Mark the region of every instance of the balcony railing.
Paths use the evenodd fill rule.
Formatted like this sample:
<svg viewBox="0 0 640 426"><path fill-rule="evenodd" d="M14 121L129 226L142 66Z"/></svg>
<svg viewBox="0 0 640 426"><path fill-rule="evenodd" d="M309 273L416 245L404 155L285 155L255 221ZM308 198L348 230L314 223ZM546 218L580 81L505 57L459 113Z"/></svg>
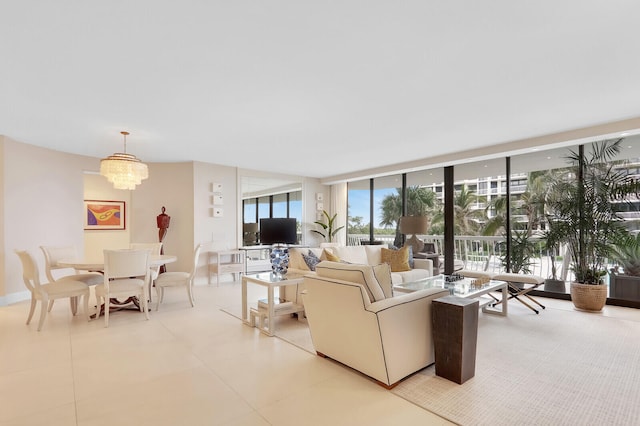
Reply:
<svg viewBox="0 0 640 426"><path fill-rule="evenodd" d="M503 266L500 248L505 242L505 238L500 236L454 236L455 259L463 261L464 269L500 273L506 272ZM530 258L531 263L530 268L532 274L541 276L545 278L551 277L552 263L552 257L548 256L544 248L544 242L537 238L532 237L536 247L535 254ZM564 248L559 251L564 255L555 257L557 275L560 279L571 280L573 276L568 266L569 259ZM443 235L418 235L423 241L435 244L437 253L443 253ZM348 234L348 245L360 245L362 241L369 240L369 236L365 234ZM375 240L392 246L394 239L394 235L375 235Z"/></svg>

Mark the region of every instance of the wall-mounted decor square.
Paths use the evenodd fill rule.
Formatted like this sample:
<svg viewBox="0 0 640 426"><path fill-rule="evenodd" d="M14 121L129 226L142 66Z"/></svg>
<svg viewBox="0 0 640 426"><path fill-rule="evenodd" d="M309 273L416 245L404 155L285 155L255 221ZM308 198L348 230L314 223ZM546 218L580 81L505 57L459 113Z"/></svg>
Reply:
<svg viewBox="0 0 640 426"><path fill-rule="evenodd" d="M84 230L124 230L126 227L126 207L124 201L84 200L84 207L85 211L84 218Z"/></svg>
<svg viewBox="0 0 640 426"><path fill-rule="evenodd" d="M215 207L212 209L212 213L213 217L223 217L223 209L220 207Z"/></svg>
<svg viewBox="0 0 640 426"><path fill-rule="evenodd" d="M221 183L215 183L215 182L211 184L211 192L216 193L221 193L223 190L223 184Z"/></svg>

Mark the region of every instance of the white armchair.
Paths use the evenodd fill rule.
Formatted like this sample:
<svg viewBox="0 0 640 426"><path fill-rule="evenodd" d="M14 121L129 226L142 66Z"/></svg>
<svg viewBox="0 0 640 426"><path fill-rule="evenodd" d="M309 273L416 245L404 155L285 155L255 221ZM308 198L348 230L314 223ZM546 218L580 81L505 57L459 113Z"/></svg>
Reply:
<svg viewBox="0 0 640 426"><path fill-rule="evenodd" d="M372 274L377 277L384 274L367 265L345 265L345 277L351 281L338 279L336 271L341 266L332 262L321 262L316 269L316 274L305 275L304 282L306 289L303 295L306 314L314 346L318 355L328 357L346 365L374 379L389 390L407 376L435 362L432 334L431 301L450 293L445 289L428 289L372 301L371 295L365 288ZM354 282L354 268L361 268L364 283ZM323 264L332 264L329 273L323 268ZM383 288L387 285L380 280Z"/></svg>

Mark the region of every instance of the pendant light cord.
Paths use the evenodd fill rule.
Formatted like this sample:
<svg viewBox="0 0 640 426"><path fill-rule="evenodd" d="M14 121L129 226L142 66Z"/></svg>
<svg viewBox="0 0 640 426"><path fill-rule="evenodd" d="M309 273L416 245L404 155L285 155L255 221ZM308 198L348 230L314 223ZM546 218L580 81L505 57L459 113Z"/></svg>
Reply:
<svg viewBox="0 0 640 426"><path fill-rule="evenodd" d="M123 131L119 132L123 135L124 139L124 152L126 155L127 151L126 145L127 143L127 135L129 135L129 132Z"/></svg>

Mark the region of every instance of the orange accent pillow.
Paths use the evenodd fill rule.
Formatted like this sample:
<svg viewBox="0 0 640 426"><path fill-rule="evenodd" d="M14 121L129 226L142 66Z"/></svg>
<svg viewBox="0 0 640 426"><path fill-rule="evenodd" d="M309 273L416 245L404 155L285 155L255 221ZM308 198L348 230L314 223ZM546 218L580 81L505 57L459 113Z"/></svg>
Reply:
<svg viewBox="0 0 640 426"><path fill-rule="evenodd" d="M391 272L398 272L407 271L411 270L409 263L409 250L407 246L396 250L381 248L381 261L390 265L391 269Z"/></svg>

